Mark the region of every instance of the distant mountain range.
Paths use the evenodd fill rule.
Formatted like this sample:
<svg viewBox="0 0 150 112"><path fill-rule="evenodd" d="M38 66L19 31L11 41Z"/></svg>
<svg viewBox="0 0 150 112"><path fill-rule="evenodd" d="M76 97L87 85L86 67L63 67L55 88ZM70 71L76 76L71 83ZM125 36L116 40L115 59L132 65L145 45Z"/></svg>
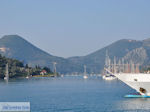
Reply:
<svg viewBox="0 0 150 112"><path fill-rule="evenodd" d="M63 73L72 72L72 69L77 70L75 69L79 67L74 65L68 60L60 57L54 56L53 56L38 48L33 45L27 41L25 40L21 37L17 35L6 35L0 39L0 53L5 56L10 58L14 58L24 62L25 63L29 64L29 66L35 66L35 65L51 67L49 68L53 69L53 62L57 62L57 71Z"/></svg>
<svg viewBox="0 0 150 112"><path fill-rule="evenodd" d="M3 36L0 40L0 54L10 58L14 58L29 64L31 66L39 65L40 66L45 66L49 67L53 70L53 62L57 62L57 71L61 73L83 72L83 66L86 65L87 67L87 71L90 73L94 72L95 73L99 73L103 68L105 61L106 50L107 50L109 55L112 60L115 56L118 60L123 58L126 61L130 61L131 59L134 63L138 63L145 66L150 64L150 39L148 39L140 41L125 39L120 40L115 42L110 45L103 48L95 52L85 56L77 57L64 58L51 55L33 45L21 37L17 35L5 35L7 36Z"/></svg>

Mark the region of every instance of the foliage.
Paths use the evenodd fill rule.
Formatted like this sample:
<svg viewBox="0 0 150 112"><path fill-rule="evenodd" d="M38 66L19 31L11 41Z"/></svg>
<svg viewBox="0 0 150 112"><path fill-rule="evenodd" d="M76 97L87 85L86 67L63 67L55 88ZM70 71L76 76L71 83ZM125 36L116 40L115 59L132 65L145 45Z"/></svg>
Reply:
<svg viewBox="0 0 150 112"><path fill-rule="evenodd" d="M0 78L4 78L5 76L6 68L6 64L8 64L9 77L11 78L20 77L24 77L28 75L39 75L40 73L43 69L47 71L47 73L52 73L50 69L51 68L45 67L42 69L41 67L37 66L35 68L27 66L29 65L27 63L24 67L24 64L22 62L15 59L6 58L6 57L0 55Z"/></svg>

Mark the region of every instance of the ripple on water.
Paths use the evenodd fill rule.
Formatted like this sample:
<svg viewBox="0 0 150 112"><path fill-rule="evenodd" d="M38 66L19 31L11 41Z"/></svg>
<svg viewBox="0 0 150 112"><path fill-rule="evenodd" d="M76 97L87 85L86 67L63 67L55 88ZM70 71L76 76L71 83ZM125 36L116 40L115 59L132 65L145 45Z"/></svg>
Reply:
<svg viewBox="0 0 150 112"><path fill-rule="evenodd" d="M34 78L27 80L28 79L23 79L11 80L7 83L3 81L0 82L0 100L1 102L6 101L30 101L31 103L31 112L149 112L150 110L150 99L138 98L124 98L124 95L131 93L132 93L136 92L121 82L117 80L113 81L105 81L103 80L99 77L90 77L89 79L85 80L81 77L64 77L62 78Z"/></svg>

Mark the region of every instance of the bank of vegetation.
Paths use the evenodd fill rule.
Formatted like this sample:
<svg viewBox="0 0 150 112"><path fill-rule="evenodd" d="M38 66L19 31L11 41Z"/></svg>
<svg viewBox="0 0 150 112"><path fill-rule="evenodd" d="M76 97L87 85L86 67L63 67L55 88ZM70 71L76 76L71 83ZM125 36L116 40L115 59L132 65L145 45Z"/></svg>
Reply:
<svg viewBox="0 0 150 112"><path fill-rule="evenodd" d="M1 55L0 56L0 78L4 78L5 76L6 70L6 66L8 63L8 68L9 78L25 77L30 76L52 76L56 75L49 69L51 68L45 67L36 66L34 67L29 67L28 64L24 64L24 63L15 59L7 58Z"/></svg>

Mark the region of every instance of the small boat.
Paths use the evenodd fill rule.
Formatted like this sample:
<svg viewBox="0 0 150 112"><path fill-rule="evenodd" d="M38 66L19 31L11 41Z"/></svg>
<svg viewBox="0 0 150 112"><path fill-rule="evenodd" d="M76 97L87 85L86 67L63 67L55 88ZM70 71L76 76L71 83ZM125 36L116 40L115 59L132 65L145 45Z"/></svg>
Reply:
<svg viewBox="0 0 150 112"><path fill-rule="evenodd" d="M27 76L26 79L29 79L29 76Z"/></svg>
<svg viewBox="0 0 150 112"><path fill-rule="evenodd" d="M62 77L64 77L63 73L61 76Z"/></svg>
<svg viewBox="0 0 150 112"><path fill-rule="evenodd" d="M86 75L84 75L83 78L86 79L89 77Z"/></svg>
<svg viewBox="0 0 150 112"><path fill-rule="evenodd" d="M4 77L4 80L8 80L8 78L6 77Z"/></svg>
<svg viewBox="0 0 150 112"><path fill-rule="evenodd" d="M30 75L30 70L28 69L27 71L28 73L26 77L26 79L28 79L32 77L32 75Z"/></svg>
<svg viewBox="0 0 150 112"><path fill-rule="evenodd" d="M88 78L86 71L86 65L84 65L84 73L83 78L86 79Z"/></svg>
<svg viewBox="0 0 150 112"><path fill-rule="evenodd" d="M6 68L4 80L9 80L9 75L8 66L8 62L6 65Z"/></svg>
<svg viewBox="0 0 150 112"><path fill-rule="evenodd" d="M103 77L102 78L106 80L112 80L116 79L116 77L112 75L110 75L106 74L108 75L103 75Z"/></svg>
<svg viewBox="0 0 150 112"><path fill-rule="evenodd" d="M28 75L27 77L26 75L26 79L28 79L32 77L32 75Z"/></svg>

